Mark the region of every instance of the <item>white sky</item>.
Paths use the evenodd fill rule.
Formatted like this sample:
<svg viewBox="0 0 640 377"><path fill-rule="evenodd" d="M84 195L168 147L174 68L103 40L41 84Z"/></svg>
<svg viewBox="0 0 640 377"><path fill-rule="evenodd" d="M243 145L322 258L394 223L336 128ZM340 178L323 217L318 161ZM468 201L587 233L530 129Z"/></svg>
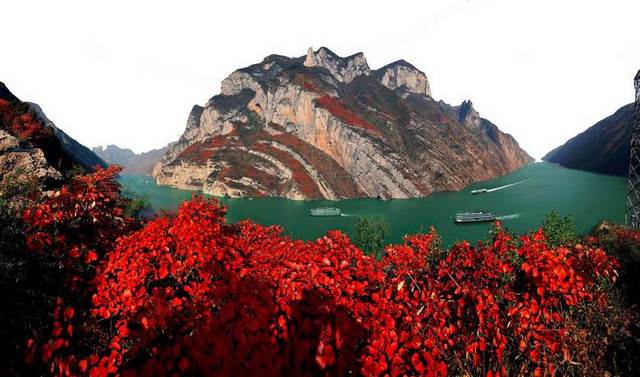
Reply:
<svg viewBox="0 0 640 377"><path fill-rule="evenodd" d="M325 46L344 56L363 50L372 69L403 58L427 73L434 97L455 105L470 97L479 113L516 137L522 146L536 158L633 100L633 78L640 65L640 1L538 0L344 1L192 1L42 1L2 0L0 7L0 78L19 98L40 104L51 120L83 144L93 146L113 143L140 152L174 141L182 134L191 105L203 104L220 90L220 82L236 69L261 61L264 56L274 53L290 56L303 56L307 48Z"/></svg>

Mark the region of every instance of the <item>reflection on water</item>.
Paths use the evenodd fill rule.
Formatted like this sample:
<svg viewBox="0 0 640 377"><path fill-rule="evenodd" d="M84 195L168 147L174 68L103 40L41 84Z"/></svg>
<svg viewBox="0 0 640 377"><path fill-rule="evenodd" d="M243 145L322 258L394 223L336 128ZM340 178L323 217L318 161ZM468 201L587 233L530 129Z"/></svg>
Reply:
<svg viewBox="0 0 640 377"><path fill-rule="evenodd" d="M446 244L465 239L472 241L484 238L491 224L453 224L452 217L456 212L476 210L491 211L511 230L523 232L537 228L546 214L554 209L563 215L573 215L579 232L588 232L599 220L606 219L623 222L626 187L624 178L608 176L568 169L546 163L536 163L527 166L507 176L484 182L473 184L459 192L437 193L425 198L383 201L372 199L354 199L335 202L327 201L295 201L278 198L241 199L219 198L228 208L228 219L233 222L247 218L266 225L278 224L283 226L287 233L297 238L312 239L322 236L328 229L339 229L351 234L359 217L364 216L381 216L389 222L390 228L389 242L399 242L404 234L425 231L431 226L435 226ZM148 195L153 207L159 209L175 210L180 202L191 197L193 193L157 185L147 177L134 175L123 175L120 180L126 190L143 195ZM339 207L344 215L339 217L309 217L309 209L319 206ZM472 195L470 191L488 187L485 193Z"/></svg>

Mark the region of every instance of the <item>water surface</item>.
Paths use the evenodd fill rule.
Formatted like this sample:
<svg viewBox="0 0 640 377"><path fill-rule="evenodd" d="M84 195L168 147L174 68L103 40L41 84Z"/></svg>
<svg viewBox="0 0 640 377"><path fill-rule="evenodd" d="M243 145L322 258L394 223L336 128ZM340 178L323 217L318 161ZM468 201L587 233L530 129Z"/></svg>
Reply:
<svg viewBox="0 0 640 377"><path fill-rule="evenodd" d="M458 240L473 240L484 239L491 224L453 224L452 217L457 211L483 210L493 212L509 228L520 233L536 229L541 223L545 215L554 210L563 215L572 215L579 232L586 233L602 219L623 222L626 187L626 179L569 169L543 162L529 165L509 175L488 181L473 184L459 192L437 193L424 198L383 201L372 199L355 199L339 201L296 201L278 198L242 199L218 198L228 209L228 220L232 222L248 218L265 225L278 224L285 228L285 232L297 238L306 239L318 238L331 229L340 229L352 235L357 219L362 216L380 216L386 219L390 228L388 242L399 242L404 234L425 231L432 225L436 227L444 242L449 245ZM156 185L152 178L139 175L121 175L120 180L126 190L139 195L147 195L154 209L175 210L183 200L191 198L193 192L174 189ZM309 217L309 209L319 206L339 207L344 214L340 217ZM471 195L471 190L486 188L487 193Z"/></svg>

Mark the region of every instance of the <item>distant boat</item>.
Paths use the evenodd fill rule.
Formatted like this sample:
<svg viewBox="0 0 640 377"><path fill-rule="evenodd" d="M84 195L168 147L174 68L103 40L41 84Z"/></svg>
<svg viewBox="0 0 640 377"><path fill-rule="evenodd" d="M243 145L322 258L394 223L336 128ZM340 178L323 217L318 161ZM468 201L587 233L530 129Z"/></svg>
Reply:
<svg viewBox="0 0 640 377"><path fill-rule="evenodd" d="M310 210L310 216L341 216L341 211L339 208L331 207L318 207Z"/></svg>
<svg viewBox="0 0 640 377"><path fill-rule="evenodd" d="M478 211L472 212L461 212L456 214L454 218L454 223L464 223L483 222L492 221L496 220L496 216L490 212Z"/></svg>
<svg viewBox="0 0 640 377"><path fill-rule="evenodd" d="M472 190L471 193L473 195L482 193L486 193L488 190L485 188L480 189Z"/></svg>

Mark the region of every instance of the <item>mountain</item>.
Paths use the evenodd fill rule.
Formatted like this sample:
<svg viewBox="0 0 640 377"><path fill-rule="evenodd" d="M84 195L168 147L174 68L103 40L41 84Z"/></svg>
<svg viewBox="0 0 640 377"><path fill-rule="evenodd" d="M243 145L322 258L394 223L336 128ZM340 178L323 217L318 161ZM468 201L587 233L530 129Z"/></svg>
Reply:
<svg viewBox="0 0 640 377"><path fill-rule="evenodd" d="M167 151L171 145L170 145L157 149L138 154L129 149L124 149L115 145L99 146L92 149L99 157L109 164L114 164L122 166L124 168L123 172L133 174L150 174L155 164Z"/></svg>
<svg viewBox="0 0 640 377"><path fill-rule="evenodd" d="M622 107L612 115L600 121L585 131L569 140L563 145L556 148L543 157L543 160L561 165L570 168L584 170L613 175L627 176L629 167L630 145L634 107L634 103Z"/></svg>
<svg viewBox="0 0 640 377"><path fill-rule="evenodd" d="M402 59L375 70L371 70L362 52L343 58L324 47L296 58L270 54L262 62L235 71L221 83L221 93L211 98L204 107L194 106L188 118L185 132L153 168L153 175L158 183L185 189L202 190L206 193L236 197L277 196L296 199L336 199L362 197L405 198L425 196L437 191L459 190L471 183L506 174L532 161L513 138L479 115L470 102L454 107L434 100L426 74Z"/></svg>
<svg viewBox="0 0 640 377"><path fill-rule="evenodd" d="M47 183L60 182L65 176L79 168L86 171L92 171L97 165L105 166L104 162L90 150L69 136L48 119L40 107L34 103L24 102L11 93L4 83L0 82L0 175L11 173L22 173L33 174Z"/></svg>
<svg viewBox="0 0 640 377"><path fill-rule="evenodd" d="M92 151L108 164L113 165L111 164L119 165L124 167L137 155L130 149L124 149L119 147L115 145L109 145L105 146L92 147Z"/></svg>

